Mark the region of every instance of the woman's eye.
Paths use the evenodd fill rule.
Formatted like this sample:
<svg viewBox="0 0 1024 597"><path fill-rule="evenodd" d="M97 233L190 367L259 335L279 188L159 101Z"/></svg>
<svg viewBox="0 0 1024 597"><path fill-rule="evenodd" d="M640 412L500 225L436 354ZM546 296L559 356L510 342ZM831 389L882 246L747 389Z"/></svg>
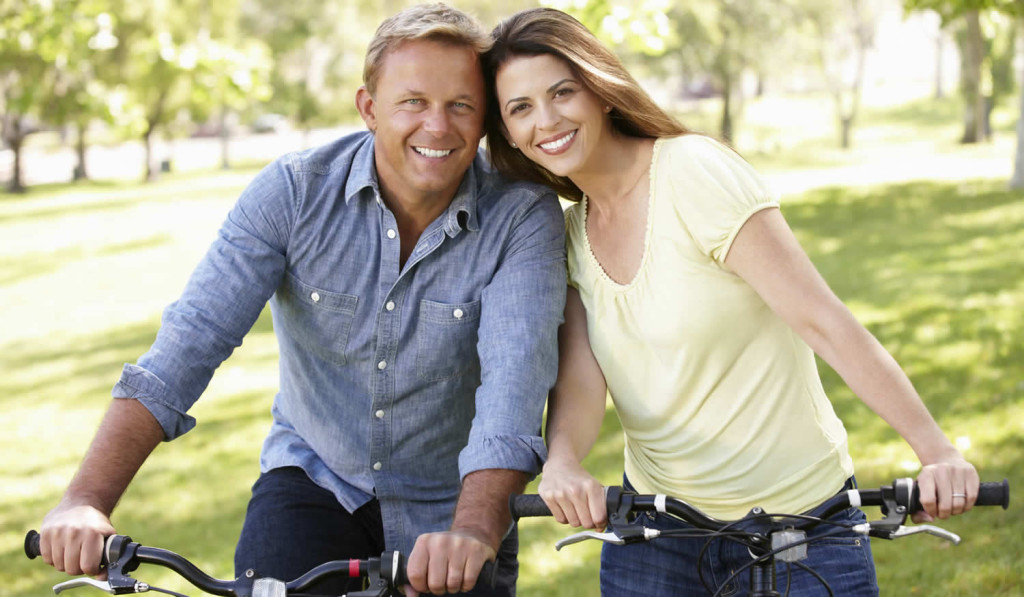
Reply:
<svg viewBox="0 0 1024 597"><path fill-rule="evenodd" d="M521 111L526 109L527 105L528 104L517 104L510 109L510 114L515 114Z"/></svg>
<svg viewBox="0 0 1024 597"><path fill-rule="evenodd" d="M563 96L571 94L574 90L571 88L561 88L556 91L555 95L558 96Z"/></svg>

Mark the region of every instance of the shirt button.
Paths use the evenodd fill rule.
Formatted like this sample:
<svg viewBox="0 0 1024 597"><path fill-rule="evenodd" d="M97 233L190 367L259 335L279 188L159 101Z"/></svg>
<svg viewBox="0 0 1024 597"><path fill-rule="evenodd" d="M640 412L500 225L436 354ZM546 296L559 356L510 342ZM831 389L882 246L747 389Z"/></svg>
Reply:
<svg viewBox="0 0 1024 597"><path fill-rule="evenodd" d="M384 359L377 364L378 370L383 370L387 367L387 363Z"/></svg>
<svg viewBox="0 0 1024 597"><path fill-rule="evenodd" d="M384 410L378 410L375 412L375 416L379 419L380 419L384 418L385 414Z"/></svg>
<svg viewBox="0 0 1024 597"><path fill-rule="evenodd" d="M385 306L386 310L390 312L391 311L393 311L395 307L395 303L392 301L388 301Z"/></svg>
<svg viewBox="0 0 1024 597"><path fill-rule="evenodd" d="M376 471L380 471L382 468L382 463L380 462L375 462L373 465L373 469Z"/></svg>
<svg viewBox="0 0 1024 597"><path fill-rule="evenodd" d="M311 300L314 302L319 302L321 297L320 296L318 292L312 292L310 296Z"/></svg>
<svg viewBox="0 0 1024 597"><path fill-rule="evenodd" d="M453 312L453 316L457 319L461 319L464 315L464 313L462 309L456 308Z"/></svg>
<svg viewBox="0 0 1024 597"><path fill-rule="evenodd" d="M397 235L396 231L393 229L388 229L386 233L387 237L390 239L394 239Z"/></svg>

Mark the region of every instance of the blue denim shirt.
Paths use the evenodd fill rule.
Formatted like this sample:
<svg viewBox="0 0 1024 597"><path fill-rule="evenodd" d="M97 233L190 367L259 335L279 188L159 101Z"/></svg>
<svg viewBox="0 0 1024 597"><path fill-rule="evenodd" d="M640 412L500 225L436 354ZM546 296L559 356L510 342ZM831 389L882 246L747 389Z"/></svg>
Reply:
<svg viewBox="0 0 1024 597"><path fill-rule="evenodd" d="M280 387L272 408L273 422L261 454L261 469L298 465L351 512L376 496L380 501L388 549L411 550L418 534L449 528L463 475L482 469L511 469L536 474L546 455L540 432L542 413L557 367L557 328L562 319L565 291L564 222L556 195L539 186L501 181L478 154L447 210L426 228L403 268L399 267L400 244L394 215L381 200L374 164L374 136L358 132L323 147L284 156L263 170L240 197L178 300L166 309L156 342L136 365L126 365L113 397L139 399L154 415L170 440L196 425L187 412L205 389L216 368L241 342L269 299L280 353Z"/></svg>

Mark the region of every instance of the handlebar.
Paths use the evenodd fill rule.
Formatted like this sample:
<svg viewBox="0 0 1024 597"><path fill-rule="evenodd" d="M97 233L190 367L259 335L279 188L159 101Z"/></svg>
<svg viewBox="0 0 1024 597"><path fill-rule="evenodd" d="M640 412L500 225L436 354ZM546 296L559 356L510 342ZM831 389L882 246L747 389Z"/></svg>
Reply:
<svg viewBox="0 0 1024 597"><path fill-rule="evenodd" d="M314 584L328 577L369 578L370 586L365 591L350 593L347 597L369 597L391 595L400 587L408 583L405 556L398 552L385 552L378 558L341 560L324 563L290 582L260 577L251 569L236 580L222 580L211 577L182 556L168 550L140 545L124 535L114 535L107 538L101 564L107 567L108 580L105 586L91 579L79 579L53 587L55 592L84 585L92 585L114 594L136 593L150 590L149 586L127 575L141 564L154 564L170 569L201 590L209 594L230 597L281 597L305 592ZM39 534L31 529L25 536L24 548L27 558L33 559L41 555ZM484 563L478 582L494 586L497 567L495 562Z"/></svg>
<svg viewBox="0 0 1024 597"><path fill-rule="evenodd" d="M854 489L842 491L811 510L799 515L767 514L760 508L754 508L743 520L771 516L787 518L786 526L805 529L813 527L823 519L852 506L880 506L887 518L872 524L872 535L890 539L909 514L923 510L916 482L910 479L897 479L892 485L874 489ZM656 511L671 513L697 528L712 531L734 528L739 521L725 521L714 519L684 501L663 495L637 494L617 486L607 487L606 499L609 522L626 526L629 514ZM539 495L515 495L510 498L510 508L513 518L551 516L550 510ZM1009 503L1009 482L1005 479L1001 482L985 482L980 484L976 506L1000 506L1007 510Z"/></svg>

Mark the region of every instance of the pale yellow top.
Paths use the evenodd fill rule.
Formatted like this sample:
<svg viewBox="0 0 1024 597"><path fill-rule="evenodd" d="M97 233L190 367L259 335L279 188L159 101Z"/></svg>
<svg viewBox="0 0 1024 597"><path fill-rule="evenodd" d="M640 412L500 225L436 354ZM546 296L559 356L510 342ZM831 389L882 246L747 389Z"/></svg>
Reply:
<svg viewBox="0 0 1024 597"><path fill-rule="evenodd" d="M625 467L628 478L640 493L665 493L685 500L715 517L735 520L757 505L771 512L800 512L835 494L853 471L845 430L824 393L812 351L724 261L737 232L752 214L779 204L750 165L724 145L701 135L657 140L652 157L648 219L643 259L636 277L624 286L608 278L591 251L586 231L587 198L566 211L569 279L579 291L587 313L590 343L603 372L625 434Z"/></svg>

